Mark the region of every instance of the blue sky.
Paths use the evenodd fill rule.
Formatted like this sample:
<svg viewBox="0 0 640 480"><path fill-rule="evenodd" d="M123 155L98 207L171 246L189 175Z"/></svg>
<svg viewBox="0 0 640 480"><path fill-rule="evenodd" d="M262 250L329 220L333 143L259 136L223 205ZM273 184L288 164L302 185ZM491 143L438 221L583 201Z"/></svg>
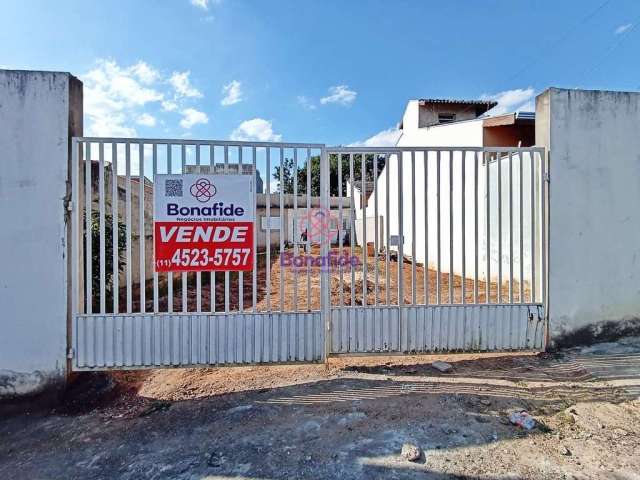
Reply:
<svg viewBox="0 0 640 480"><path fill-rule="evenodd" d="M535 95L548 86L640 91L640 4L637 0L521 1L352 1L259 0L55 1L3 0L0 18L0 66L9 68L70 71L85 82L85 134L179 138L284 140L339 144L359 143L383 131L376 139L379 144L390 141L386 131L397 123L409 98L498 98L501 110L528 109Z"/></svg>

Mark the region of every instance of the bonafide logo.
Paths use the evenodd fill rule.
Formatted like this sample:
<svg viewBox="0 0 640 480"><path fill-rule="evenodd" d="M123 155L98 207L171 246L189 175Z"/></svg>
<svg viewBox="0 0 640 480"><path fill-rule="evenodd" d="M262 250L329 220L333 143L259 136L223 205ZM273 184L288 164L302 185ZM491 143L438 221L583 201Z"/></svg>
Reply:
<svg viewBox="0 0 640 480"><path fill-rule="evenodd" d="M215 185L205 178L199 178L190 188L190 192L192 196L202 203L206 203L215 195L217 191Z"/></svg>

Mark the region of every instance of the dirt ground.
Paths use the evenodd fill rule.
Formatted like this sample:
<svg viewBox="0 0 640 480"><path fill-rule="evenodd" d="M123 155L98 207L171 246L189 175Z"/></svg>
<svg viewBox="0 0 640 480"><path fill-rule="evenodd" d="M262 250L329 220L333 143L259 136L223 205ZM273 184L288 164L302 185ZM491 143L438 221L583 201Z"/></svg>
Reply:
<svg viewBox="0 0 640 480"><path fill-rule="evenodd" d="M296 311L318 310L320 306L320 268L315 266L294 268L281 266L278 252L274 250L270 256L270 269L266 268L265 252L260 252L257 258L256 287L256 309L261 312L272 310ZM332 305L357 305L362 305L366 299L366 305L383 304L398 305L398 261L396 252L390 252L388 267L389 278L387 283L387 260L385 252L375 256L371 251L366 257L367 272L366 295L364 295L363 250L356 246L353 253L360 263L356 266L332 267L330 276ZM415 284L413 278L413 262L405 256L402 269L403 287L403 300L405 304L424 304L426 296L430 304L438 304L438 288L440 293L439 303L462 303L463 285L466 303L485 303L487 298L487 283L481 279L477 281L477 299L475 293L474 278L440 273L439 282L437 269L427 269L427 282L425 282L425 269L423 264L415 263ZM212 291L215 296L215 311L225 311L225 273L200 273L202 311L211 311ZM244 272L241 283L239 273L229 273L229 311L239 310L241 296L244 309L251 309L253 300L253 272ZM503 281L500 289L497 282L489 282L489 299L492 304L498 302L499 292L504 303L513 296L513 302L520 302L519 272L515 271L511 289L508 280ZM196 273L188 273L186 277L186 299L188 311L197 311ZM183 301L182 274L173 273L173 311L181 311ZM167 311L169 277L162 273L159 277L159 311ZM153 311L153 281L149 280L146 286L146 311ZM140 310L140 299L139 285L134 285L132 308L135 313ZM525 281L522 293L524 302L533 302L529 284ZM334 247L332 251L334 256L351 256L351 249ZM126 305L126 287L120 288L120 305ZM309 255L317 257L321 254L319 246L313 246ZM290 247L285 249L285 253L294 255L294 250ZM503 279L508 279L509 272L503 272ZM270 290L266 290L268 277Z"/></svg>
<svg viewBox="0 0 640 480"><path fill-rule="evenodd" d="M7 416L0 419L0 478L89 479L260 479L480 478L485 479L640 478L640 338L630 342L568 351L558 355L458 355L438 358L451 362L454 370L444 375L431 367L432 356L332 359L329 370L322 365L164 370L85 377L70 391L64 404L54 410ZM538 426L529 432L509 423L508 414L524 409L536 418ZM423 450L417 462L408 462L399 455L404 442L411 442Z"/></svg>

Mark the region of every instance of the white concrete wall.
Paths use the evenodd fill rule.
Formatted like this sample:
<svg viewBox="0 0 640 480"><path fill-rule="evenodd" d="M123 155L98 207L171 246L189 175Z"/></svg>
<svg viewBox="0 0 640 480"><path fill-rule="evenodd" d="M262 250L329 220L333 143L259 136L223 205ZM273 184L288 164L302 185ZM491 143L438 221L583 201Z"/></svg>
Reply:
<svg viewBox="0 0 640 480"><path fill-rule="evenodd" d="M617 321L640 317L640 93L569 90L551 88L536 98L536 143L547 146L550 153L550 232L549 313L552 338L557 339L578 329L605 320Z"/></svg>
<svg viewBox="0 0 640 480"><path fill-rule="evenodd" d="M0 397L37 392L48 385L64 378L66 366L67 325L67 229L64 200L67 192L69 157L69 136L82 133L82 84L67 73L11 71L0 70L0 199L0 262L2 266L0 278Z"/></svg>

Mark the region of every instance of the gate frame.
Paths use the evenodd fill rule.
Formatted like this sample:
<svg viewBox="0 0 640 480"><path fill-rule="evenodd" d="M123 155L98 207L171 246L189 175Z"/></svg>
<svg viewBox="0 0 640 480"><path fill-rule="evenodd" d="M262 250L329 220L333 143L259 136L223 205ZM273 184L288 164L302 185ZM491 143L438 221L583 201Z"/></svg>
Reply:
<svg viewBox="0 0 640 480"><path fill-rule="evenodd" d="M396 155L402 159L402 153L428 150L453 151L487 151L494 152L535 151L540 152L541 166L540 224L541 232L541 297L543 335L542 350L545 351L549 343L549 290L548 286L549 270L549 204L550 193L549 152L543 147L529 147L522 149L515 147L337 147L328 147L324 144L291 143L279 142L248 142L184 139L177 140L167 139L92 137L73 137L71 143L72 170L71 175L71 199L68 209L72 217L70 249L71 265L70 281L71 285L70 300L71 308L68 316L69 328L67 359L73 366L76 353L73 348L76 332L75 324L77 317L83 309L85 273L80 261L83 249L81 215L83 204L92 201L84 198L84 192L80 185L80 166L86 166L86 160L79 156L80 143L120 144L153 144L201 146L205 145L243 148L247 147L258 148L304 148L320 150L320 206L329 210L330 202L330 170L329 159L331 154L362 153ZM324 330L324 361L328 366L329 358L334 356L383 355L404 355L409 353L401 351L369 352L350 352L344 353L332 351L332 311L330 291L330 267L322 270L320 275L321 295L320 317ZM189 365L176 365L124 366L116 368L122 369L188 367ZM327 258L330 250L330 242L321 242L321 255ZM276 361L274 362L258 362L257 364L274 364L307 363L299 361L286 362ZM404 306L403 299L399 297L397 308L401 319ZM165 312L146 312L150 314L161 315ZM257 363L246 362L237 365L249 365ZM402 244L397 255L402 255ZM441 305L431 304L426 307L436 307ZM404 161L399 161L400 169ZM188 312L195 316L197 312ZM272 314L277 312L260 312ZM307 313L302 311L290 313ZM229 367L233 364L222 364Z"/></svg>

